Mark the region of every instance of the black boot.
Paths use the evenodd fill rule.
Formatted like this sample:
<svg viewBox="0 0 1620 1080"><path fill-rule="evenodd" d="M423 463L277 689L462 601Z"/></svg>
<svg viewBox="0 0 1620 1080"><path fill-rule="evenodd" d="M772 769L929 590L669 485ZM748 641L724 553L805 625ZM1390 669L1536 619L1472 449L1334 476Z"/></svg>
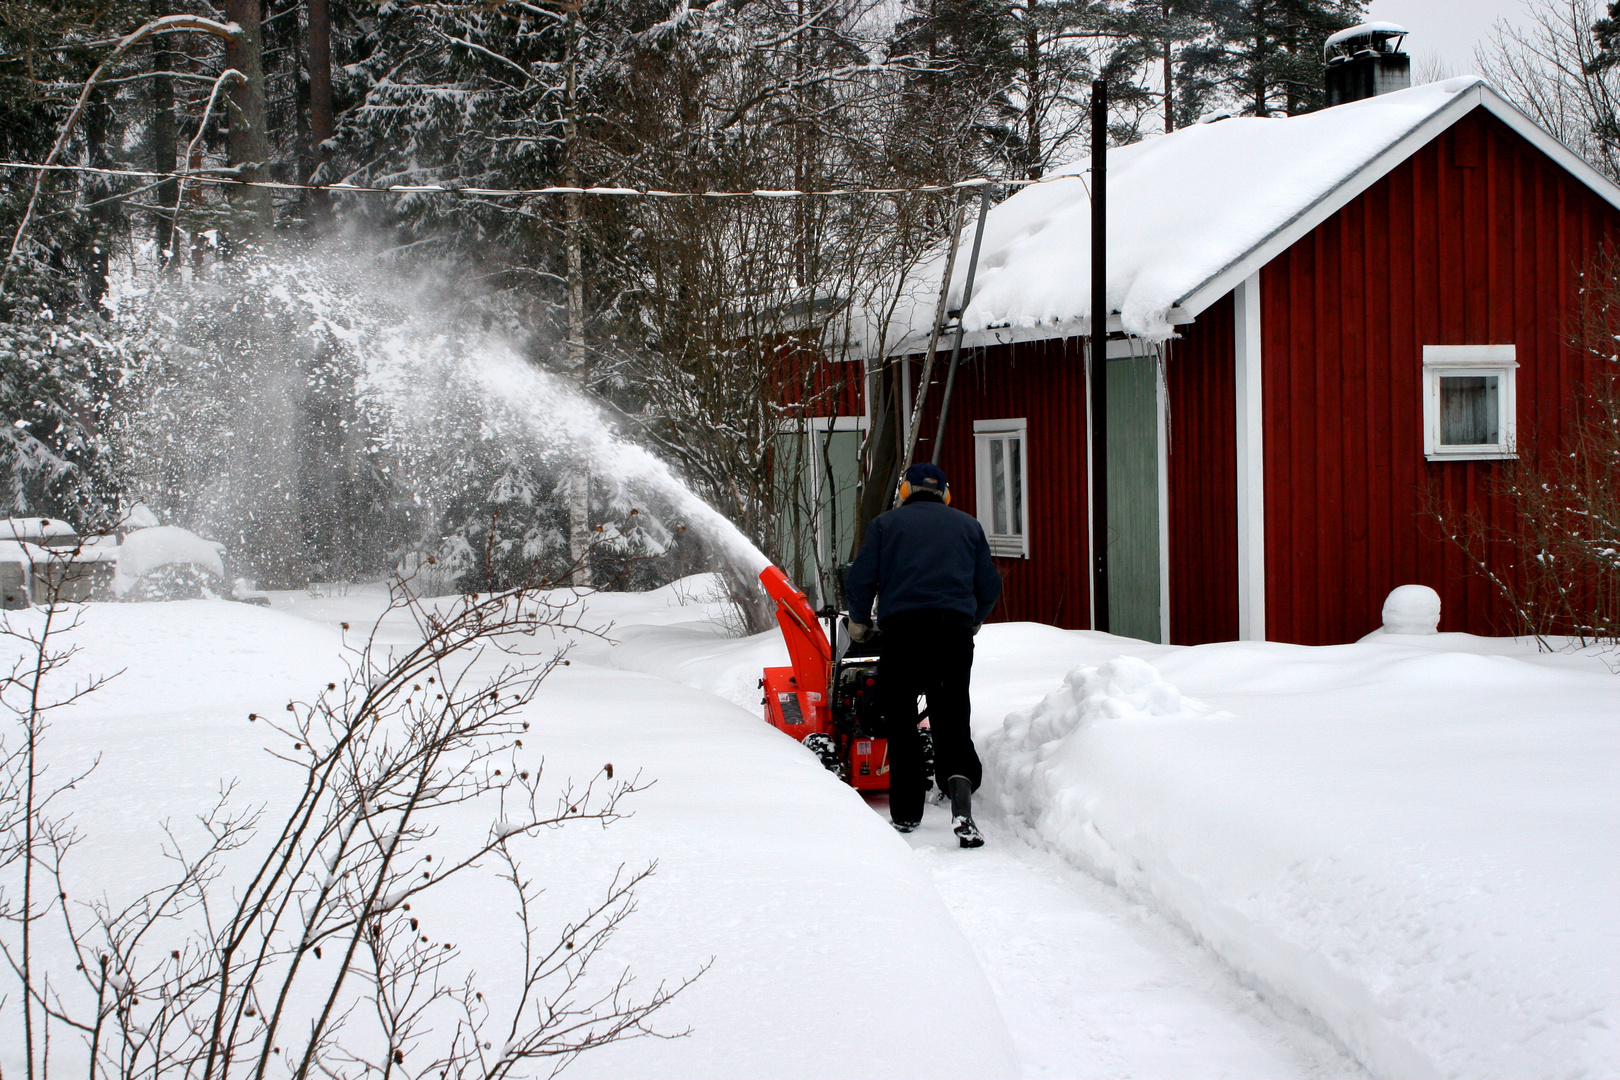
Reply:
<svg viewBox="0 0 1620 1080"><path fill-rule="evenodd" d="M971 811L972 791L971 782L964 776L956 775L949 777L947 783L952 805L952 829L959 839L959 846L963 848L975 848L983 846L984 840L973 820Z"/></svg>

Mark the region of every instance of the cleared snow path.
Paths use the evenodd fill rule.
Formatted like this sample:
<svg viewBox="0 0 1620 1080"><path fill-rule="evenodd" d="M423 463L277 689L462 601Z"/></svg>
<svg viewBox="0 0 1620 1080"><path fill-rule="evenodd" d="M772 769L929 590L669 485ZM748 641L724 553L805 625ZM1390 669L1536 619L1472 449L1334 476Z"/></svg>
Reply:
<svg viewBox="0 0 1620 1080"><path fill-rule="evenodd" d="M1069 1077L1183 1080L1188 1077L1282 1080L1364 1077L1365 1073L1327 1041L1283 1017L1233 978L1229 970L1160 916L1092 876L1029 844L1002 822L983 818L987 847L970 853L957 848L944 808L929 807L923 827L907 838L978 956L1016 1043L1026 1078Z"/></svg>
<svg viewBox="0 0 1620 1080"><path fill-rule="evenodd" d="M1023 839L985 806L986 848L967 853L957 848L944 808L930 805L922 829L906 838L980 961L1016 1045L1024 1076L1184 1080L1188 1077L1254 1080L1336 1080L1367 1075L1355 1062L1303 1021L1285 1017L1237 981L1230 968L1161 915L1129 899L1123 892ZM779 634L732 640L677 610L652 621L617 595L592 597L593 610L616 617L616 648L582 648L575 659L622 666L705 690L757 712L759 668L787 662ZM1024 688L1004 670L995 688L1005 697L995 717L1051 687L1051 659L1044 656ZM872 801L887 820L882 798Z"/></svg>

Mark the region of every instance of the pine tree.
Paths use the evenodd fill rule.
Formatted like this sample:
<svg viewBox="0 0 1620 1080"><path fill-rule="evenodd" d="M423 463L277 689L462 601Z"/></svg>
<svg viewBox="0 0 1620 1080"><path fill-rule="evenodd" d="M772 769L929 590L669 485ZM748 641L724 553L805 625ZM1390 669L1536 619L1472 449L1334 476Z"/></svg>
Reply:
<svg viewBox="0 0 1620 1080"><path fill-rule="evenodd" d="M1592 30L1599 52L1587 65L1587 71L1592 72L1603 71L1620 64L1620 3L1609 3L1607 18L1597 20L1593 23Z"/></svg>
<svg viewBox="0 0 1620 1080"><path fill-rule="evenodd" d="M1325 101L1323 44L1331 34L1356 24L1365 18L1365 0L1230 0L1211 9L1216 17L1216 33L1224 44L1219 81L1247 116L1295 115L1321 108Z"/></svg>

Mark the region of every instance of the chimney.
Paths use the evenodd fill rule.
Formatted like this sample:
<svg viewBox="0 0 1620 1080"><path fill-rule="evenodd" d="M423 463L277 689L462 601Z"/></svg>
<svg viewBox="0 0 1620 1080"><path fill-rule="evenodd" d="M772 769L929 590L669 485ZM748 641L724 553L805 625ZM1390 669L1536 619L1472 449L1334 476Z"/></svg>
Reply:
<svg viewBox="0 0 1620 1080"><path fill-rule="evenodd" d="M1390 22L1368 22L1332 35L1325 44L1327 105L1331 107L1411 87L1410 58L1400 49L1407 30Z"/></svg>

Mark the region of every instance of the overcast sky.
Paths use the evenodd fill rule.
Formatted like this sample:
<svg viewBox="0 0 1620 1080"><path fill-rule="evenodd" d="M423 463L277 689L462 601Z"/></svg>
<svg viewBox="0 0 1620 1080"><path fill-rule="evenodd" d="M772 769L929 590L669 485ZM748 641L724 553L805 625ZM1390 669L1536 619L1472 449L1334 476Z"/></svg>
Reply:
<svg viewBox="0 0 1620 1080"><path fill-rule="evenodd" d="M1493 24L1500 18L1521 24L1524 18L1524 0L1371 0L1368 6L1370 18L1398 23L1411 32L1404 49L1412 56L1415 76L1425 67L1425 58L1436 57L1455 75L1475 72L1474 54L1476 46L1488 37Z"/></svg>

